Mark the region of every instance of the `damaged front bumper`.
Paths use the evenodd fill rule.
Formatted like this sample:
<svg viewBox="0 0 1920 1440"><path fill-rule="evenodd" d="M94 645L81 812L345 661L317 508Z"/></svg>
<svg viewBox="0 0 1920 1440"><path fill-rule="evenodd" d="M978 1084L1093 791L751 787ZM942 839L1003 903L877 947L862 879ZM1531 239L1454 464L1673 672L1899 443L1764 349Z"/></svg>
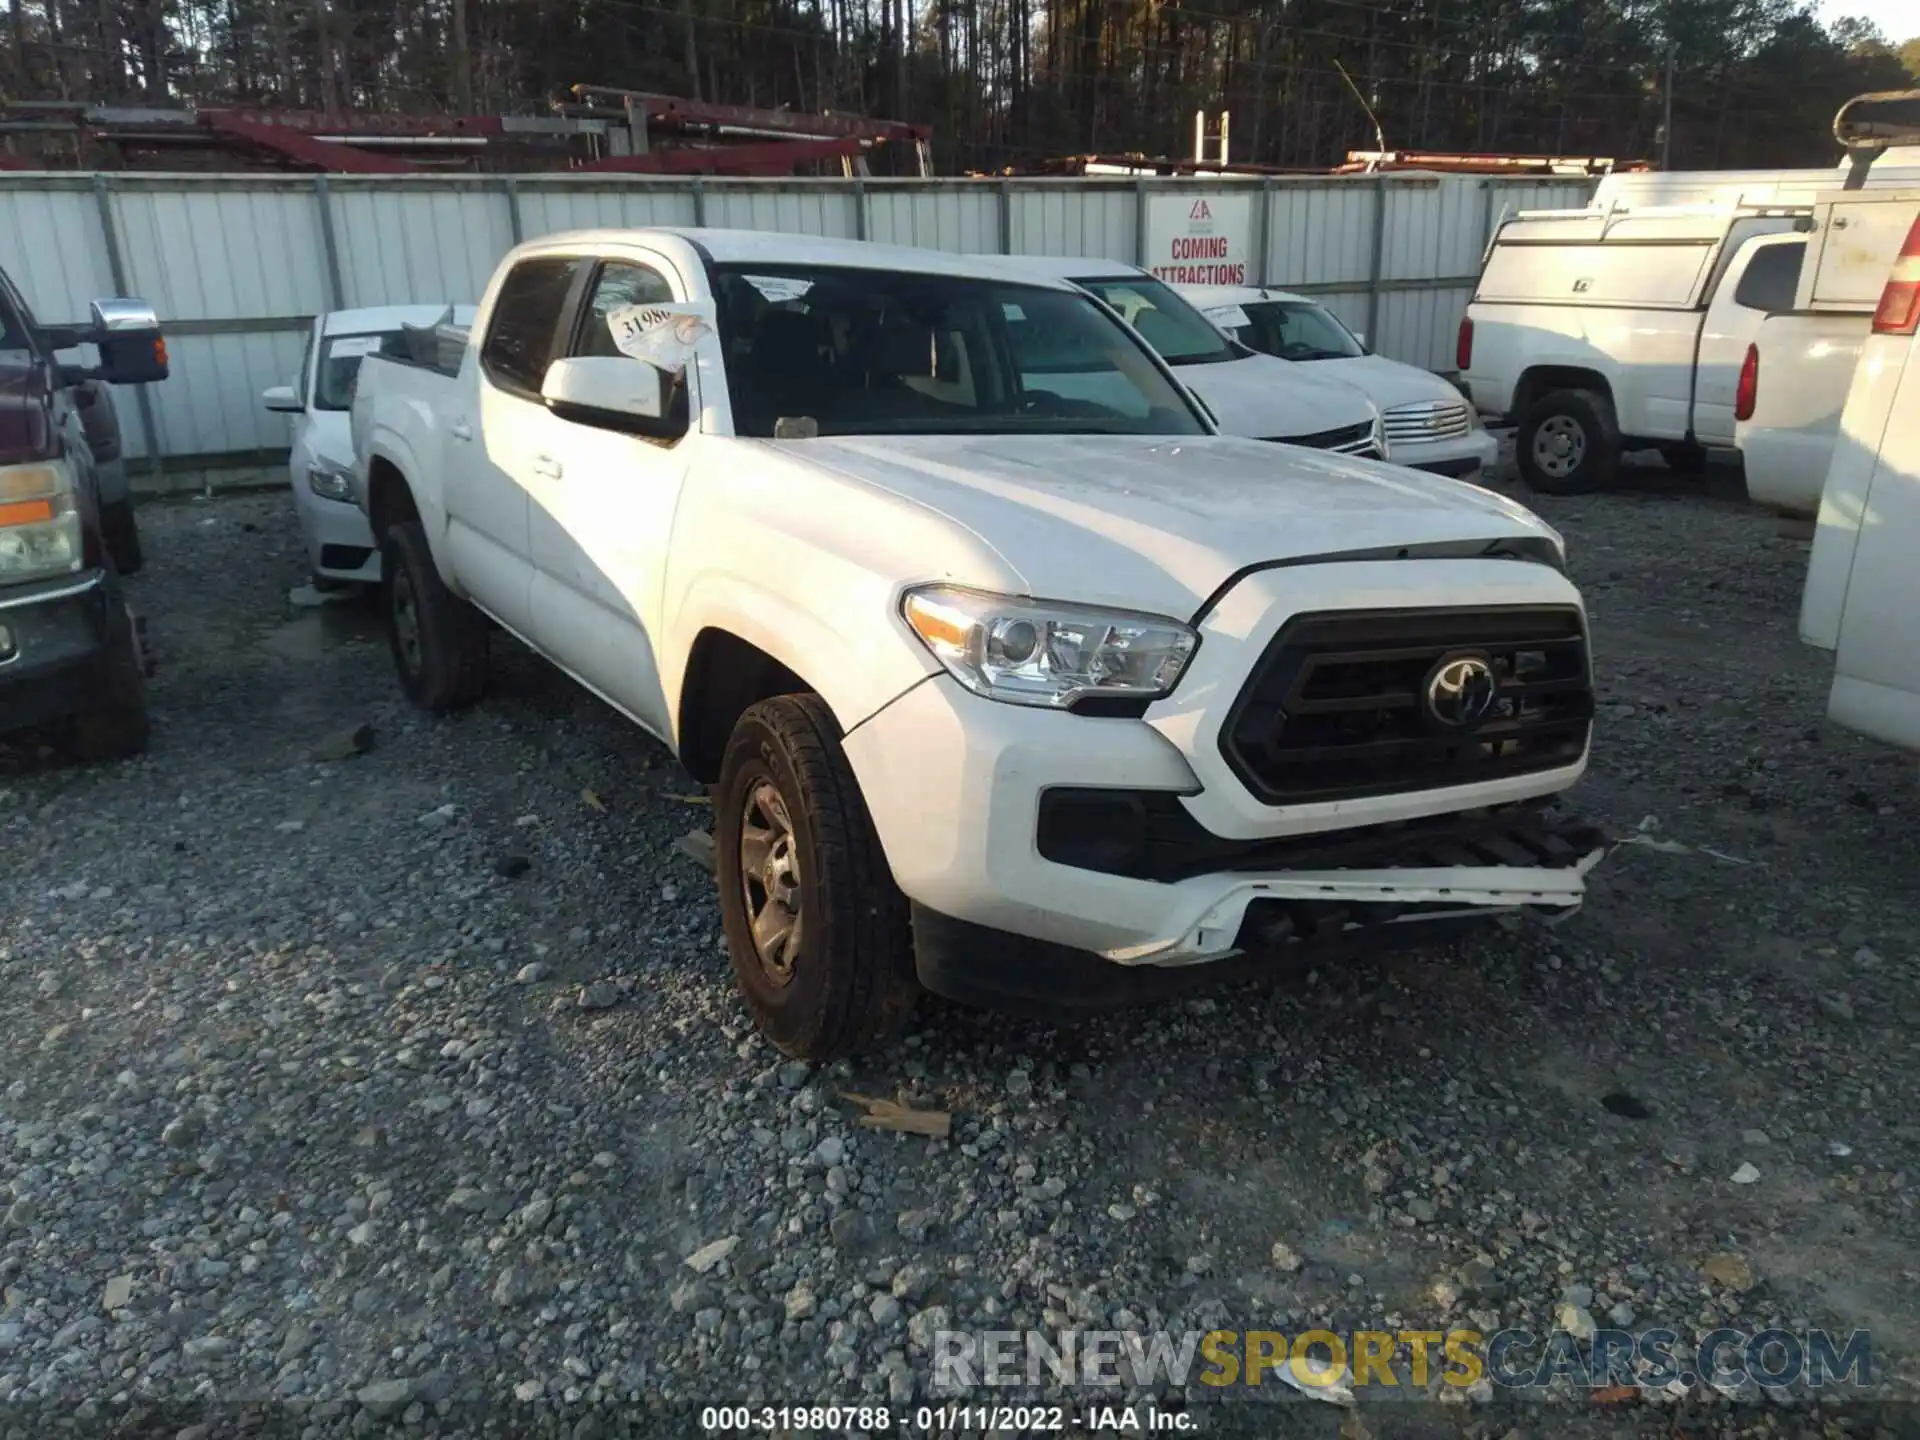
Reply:
<svg viewBox="0 0 1920 1440"><path fill-rule="evenodd" d="M1557 920L1575 912L1584 898L1586 878L1612 848L1603 832L1578 820L1548 819L1533 807L1517 806L1482 815L1451 817L1322 839L1317 847L1293 846L1309 867L1215 871L1166 884L1169 914L1190 913L1175 899L1184 892L1201 892L1208 900L1195 919L1150 942L1097 951L1001 932L915 905L916 969L925 988L964 1003L1047 1017L1164 1000L1203 985L1271 975L1291 963L1319 963L1376 951L1442 943L1499 915L1530 911ZM1239 863L1258 865L1264 857L1257 847Z"/></svg>
<svg viewBox="0 0 1920 1440"><path fill-rule="evenodd" d="M1287 867L1197 876L1179 884L1216 887L1217 899L1179 932L1146 943L1100 951L1102 958L1115 964L1173 966L1208 963L1244 952L1270 950L1323 936L1331 930L1362 929L1437 917L1487 915L1525 909L1571 914L1584 900L1586 875L1605 857L1610 844L1602 832L1578 820L1551 820L1532 806L1516 806L1482 815L1447 817L1334 838L1319 847L1293 843ZM1236 868L1258 865L1272 847L1253 847Z"/></svg>

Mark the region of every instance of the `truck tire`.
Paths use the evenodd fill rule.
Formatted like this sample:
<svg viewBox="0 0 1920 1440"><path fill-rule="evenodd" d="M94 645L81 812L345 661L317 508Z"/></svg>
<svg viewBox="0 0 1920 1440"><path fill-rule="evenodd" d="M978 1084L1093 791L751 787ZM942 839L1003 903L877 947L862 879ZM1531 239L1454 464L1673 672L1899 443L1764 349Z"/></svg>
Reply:
<svg viewBox="0 0 1920 1440"><path fill-rule="evenodd" d="M415 520L392 525L382 544L382 590L392 651L403 690L416 705L435 714L466 707L480 697L485 685L488 653L487 630L479 611L447 589L437 570L423 527Z"/></svg>
<svg viewBox="0 0 1920 1440"><path fill-rule="evenodd" d="M118 571L122 576L136 574L143 567L144 557L132 499L124 499L100 507L100 520L102 540Z"/></svg>
<svg viewBox="0 0 1920 1440"><path fill-rule="evenodd" d="M782 1053L822 1062L852 1054L876 1043L904 1023L916 997L908 906L892 876L830 711L816 695L787 695L748 708L731 733L716 789L715 865L724 930L740 990L760 1030Z"/></svg>
<svg viewBox="0 0 1920 1440"><path fill-rule="evenodd" d="M75 758L86 763L125 759L144 752L149 742L150 725L145 682L146 672L135 621L122 606L118 612L118 629L102 656L93 685L88 687L86 706L72 718L70 748Z"/></svg>
<svg viewBox="0 0 1920 1440"><path fill-rule="evenodd" d="M1523 476L1532 489L1552 496L1592 493L1610 483L1616 473L1621 450L1617 419L1609 397L1584 388L1549 391L1532 401L1521 414L1516 437L1516 460Z"/></svg>

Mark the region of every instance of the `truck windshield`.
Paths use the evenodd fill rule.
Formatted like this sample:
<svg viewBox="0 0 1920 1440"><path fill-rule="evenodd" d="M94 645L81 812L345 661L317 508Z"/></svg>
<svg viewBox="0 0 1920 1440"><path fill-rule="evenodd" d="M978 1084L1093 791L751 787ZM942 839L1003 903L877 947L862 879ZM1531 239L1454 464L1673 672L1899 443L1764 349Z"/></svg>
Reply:
<svg viewBox="0 0 1920 1440"><path fill-rule="evenodd" d="M1221 363L1243 358L1247 352L1236 350L1201 313L1164 283L1143 275L1120 278L1074 279L1074 283L1094 294L1119 313L1172 366Z"/></svg>
<svg viewBox="0 0 1920 1440"><path fill-rule="evenodd" d="M1012 282L840 267L733 265L715 270L716 308L736 433L748 437L824 435L979 433L1201 434L1205 428L1190 405L1133 336L1077 293Z"/></svg>
<svg viewBox="0 0 1920 1440"><path fill-rule="evenodd" d="M1265 301L1241 305L1249 323L1235 330L1236 337L1255 350L1291 361L1304 361L1360 357L1366 352L1338 319L1318 305L1302 302Z"/></svg>

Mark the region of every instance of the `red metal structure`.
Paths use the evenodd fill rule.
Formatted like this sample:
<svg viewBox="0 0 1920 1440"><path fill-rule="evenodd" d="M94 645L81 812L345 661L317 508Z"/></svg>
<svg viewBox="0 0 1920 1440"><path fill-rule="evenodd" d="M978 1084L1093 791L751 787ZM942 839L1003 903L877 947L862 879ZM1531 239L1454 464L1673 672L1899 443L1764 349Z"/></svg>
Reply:
<svg viewBox="0 0 1920 1440"><path fill-rule="evenodd" d="M222 108L198 110L0 101L0 168L281 169L371 174L423 172L584 170L667 175L781 175L824 164L844 175L869 174L873 160L884 156L891 173L930 174L930 127L902 122L714 104L640 92L576 86L575 99L546 116L367 115L331 116L316 112Z"/></svg>

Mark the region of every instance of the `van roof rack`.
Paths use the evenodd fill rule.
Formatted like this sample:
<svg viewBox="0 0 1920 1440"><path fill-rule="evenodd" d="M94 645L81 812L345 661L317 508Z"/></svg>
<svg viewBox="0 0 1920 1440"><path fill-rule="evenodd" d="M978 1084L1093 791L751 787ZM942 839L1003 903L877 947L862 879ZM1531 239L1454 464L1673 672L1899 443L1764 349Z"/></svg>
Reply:
<svg viewBox="0 0 1920 1440"><path fill-rule="evenodd" d="M1920 144L1920 88L1900 91L1867 92L1849 99L1837 110L1833 123L1833 136L1848 154L1850 163L1844 190L1863 189L1869 168L1888 148Z"/></svg>

